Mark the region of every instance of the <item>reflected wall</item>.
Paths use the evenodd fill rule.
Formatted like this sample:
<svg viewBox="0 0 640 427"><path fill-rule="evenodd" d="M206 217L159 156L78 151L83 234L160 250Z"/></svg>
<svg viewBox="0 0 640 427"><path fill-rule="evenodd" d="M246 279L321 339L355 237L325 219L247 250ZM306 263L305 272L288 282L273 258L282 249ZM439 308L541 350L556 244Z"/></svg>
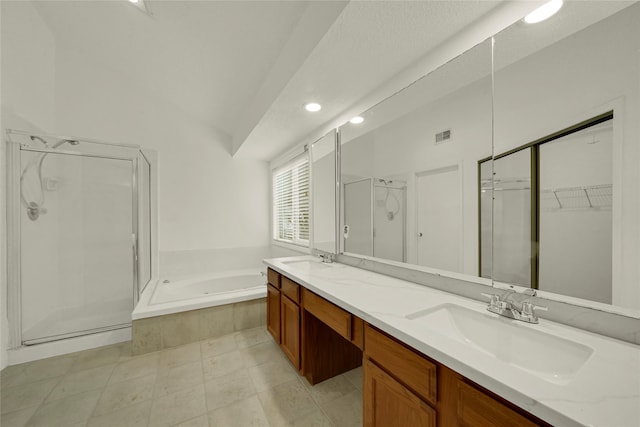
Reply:
<svg viewBox="0 0 640 427"><path fill-rule="evenodd" d="M336 168L336 130L329 133L311 145L312 200L313 242L313 248L335 254L337 250L336 245L336 187L337 183Z"/></svg>
<svg viewBox="0 0 640 427"><path fill-rule="evenodd" d="M496 182L494 217L493 279L497 281L534 287L549 292L630 308L640 308L640 272L637 261L640 257L640 178L639 174L640 104L640 4L627 2L567 2L556 16L536 25L516 23L495 37L494 137Z"/></svg>
<svg viewBox="0 0 640 427"><path fill-rule="evenodd" d="M342 200L341 221L341 249L346 253L369 256L477 276L480 271L479 261L480 231L478 224L479 197L478 192L479 180L478 163L492 154L491 81L491 41L487 40L362 114L364 121L359 124L348 123L340 127ZM485 251L490 249L490 239L484 239Z"/></svg>

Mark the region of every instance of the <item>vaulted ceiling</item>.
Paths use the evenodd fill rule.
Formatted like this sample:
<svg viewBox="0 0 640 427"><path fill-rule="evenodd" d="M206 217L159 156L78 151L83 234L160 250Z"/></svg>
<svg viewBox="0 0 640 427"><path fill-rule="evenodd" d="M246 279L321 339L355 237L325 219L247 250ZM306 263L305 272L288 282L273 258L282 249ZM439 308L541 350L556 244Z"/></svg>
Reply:
<svg viewBox="0 0 640 427"><path fill-rule="evenodd" d="M226 140L231 153L269 159L341 115L364 97L464 28L493 10L501 1L186 1L146 0L152 14L147 15L125 0L105 1L39 1L36 7L56 39L135 81L161 98L216 129ZM324 105L322 111L312 115L302 110L303 103L314 100Z"/></svg>

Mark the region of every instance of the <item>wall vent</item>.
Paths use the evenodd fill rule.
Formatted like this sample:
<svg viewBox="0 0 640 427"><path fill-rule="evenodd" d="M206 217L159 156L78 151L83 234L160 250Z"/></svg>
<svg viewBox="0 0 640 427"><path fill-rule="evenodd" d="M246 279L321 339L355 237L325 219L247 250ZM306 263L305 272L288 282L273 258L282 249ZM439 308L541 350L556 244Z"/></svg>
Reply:
<svg viewBox="0 0 640 427"><path fill-rule="evenodd" d="M436 134L435 137L435 144L437 145L442 143L450 139L451 137L451 130L449 129Z"/></svg>

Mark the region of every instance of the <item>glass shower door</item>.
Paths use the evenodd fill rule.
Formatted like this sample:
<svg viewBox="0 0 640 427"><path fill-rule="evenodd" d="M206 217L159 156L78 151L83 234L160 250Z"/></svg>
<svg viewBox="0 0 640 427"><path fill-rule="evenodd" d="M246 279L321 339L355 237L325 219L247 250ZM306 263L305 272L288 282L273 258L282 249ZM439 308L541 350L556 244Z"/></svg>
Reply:
<svg viewBox="0 0 640 427"><path fill-rule="evenodd" d="M21 320L22 340L24 344L33 344L115 328L130 324L133 305L133 286L136 273L134 266L133 247L135 205L134 178L135 163L130 159L116 158L103 156L22 149L21 154L21 197L23 205L21 211Z"/></svg>

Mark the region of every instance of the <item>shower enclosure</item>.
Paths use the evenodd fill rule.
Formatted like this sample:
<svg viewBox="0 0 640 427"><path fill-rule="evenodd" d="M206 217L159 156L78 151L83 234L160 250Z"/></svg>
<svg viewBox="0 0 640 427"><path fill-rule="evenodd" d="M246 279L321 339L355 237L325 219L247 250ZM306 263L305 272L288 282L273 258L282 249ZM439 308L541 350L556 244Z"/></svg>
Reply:
<svg viewBox="0 0 640 427"><path fill-rule="evenodd" d="M7 202L8 210L9 264L8 304L12 347L35 344L126 327L131 324L131 313L139 294L151 279L151 164L139 146L111 144L76 138L46 136L8 130L7 158L8 180Z"/></svg>
<svg viewBox="0 0 640 427"><path fill-rule="evenodd" d="M345 252L377 257L404 262L406 261L406 182L388 180L377 178L365 178L344 184L344 219L345 229L344 238Z"/></svg>

